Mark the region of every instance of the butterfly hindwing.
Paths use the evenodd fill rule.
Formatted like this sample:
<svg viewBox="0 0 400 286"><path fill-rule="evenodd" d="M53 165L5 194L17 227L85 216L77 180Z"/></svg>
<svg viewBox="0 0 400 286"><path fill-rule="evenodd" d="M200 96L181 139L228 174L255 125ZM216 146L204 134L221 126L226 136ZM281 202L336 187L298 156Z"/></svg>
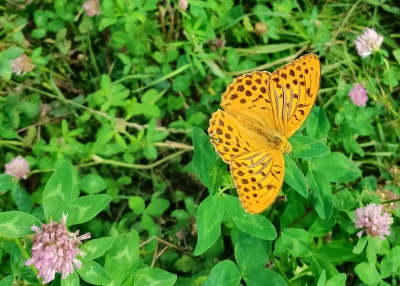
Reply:
<svg viewBox="0 0 400 286"><path fill-rule="evenodd" d="M230 167L231 171L239 196L241 202L246 211L250 213L260 213L270 206L275 200L282 186L284 174L284 162L282 153L268 149L264 149L244 154L232 160Z"/></svg>
<svg viewBox="0 0 400 286"><path fill-rule="evenodd" d="M308 54L298 59L291 63L280 68L270 75L269 92L272 98L271 103L277 117L279 129L286 138L291 137L300 127L306 119L314 104L319 89L320 81L320 63L318 57L313 54Z"/></svg>

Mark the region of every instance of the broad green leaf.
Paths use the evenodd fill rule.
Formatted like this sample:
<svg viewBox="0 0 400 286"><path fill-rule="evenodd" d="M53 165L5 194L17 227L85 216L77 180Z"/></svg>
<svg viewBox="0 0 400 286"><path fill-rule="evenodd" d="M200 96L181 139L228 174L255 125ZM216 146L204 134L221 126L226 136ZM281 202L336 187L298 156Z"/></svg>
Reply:
<svg viewBox="0 0 400 286"><path fill-rule="evenodd" d="M346 278L347 278L346 274L342 273L328 280L324 286L345 286L346 284Z"/></svg>
<svg viewBox="0 0 400 286"><path fill-rule="evenodd" d="M320 257L325 259L335 265L338 264L342 264L343 262L356 261L354 262L362 261L363 257L359 255L355 255L353 252L353 246L350 242L343 240L337 240L323 246L316 251L316 254Z"/></svg>
<svg viewBox="0 0 400 286"><path fill-rule="evenodd" d="M366 236L362 236L364 237L359 238L357 244L353 249L353 253L356 254L361 254L364 249L368 241L368 238Z"/></svg>
<svg viewBox="0 0 400 286"><path fill-rule="evenodd" d="M34 233L30 228L34 225L40 227L42 223L39 219L29 214L17 211L10 211L6 212L0 212L0 237L11 238L17 238Z"/></svg>
<svg viewBox="0 0 400 286"><path fill-rule="evenodd" d="M80 284L80 280L78 275L76 271L72 272L74 273L69 274L66 278L67 279L61 279L61 286L79 286Z"/></svg>
<svg viewBox="0 0 400 286"><path fill-rule="evenodd" d="M278 273L272 270L267 268L258 269L254 269L248 268L244 274L244 282L245 280L247 286L266 286L264 285L273 286L286 286L288 285L284 278Z"/></svg>
<svg viewBox="0 0 400 286"><path fill-rule="evenodd" d="M77 269L77 273L78 271L80 277L86 282L95 285L100 285L105 284L111 281L111 279L107 272L105 271L101 265L94 261L82 261L82 267L79 269Z"/></svg>
<svg viewBox="0 0 400 286"><path fill-rule="evenodd" d="M149 267L145 267L137 271L134 275L134 286L174 286L177 279L177 275L158 268Z"/></svg>
<svg viewBox="0 0 400 286"><path fill-rule="evenodd" d="M194 167L200 179L203 183L208 189L212 196L218 189L222 183L224 179L223 175L226 170L226 165L219 157L216 153L213 146L210 142L210 138L205 134L203 130L197 127L193 127L193 142L194 148L193 161Z"/></svg>
<svg viewBox="0 0 400 286"><path fill-rule="evenodd" d="M4 278L0 281L0 286L12 286L15 279L15 275L10 275Z"/></svg>
<svg viewBox="0 0 400 286"><path fill-rule="evenodd" d="M326 154L329 153L329 149L327 145L323 142L320 140L315 139L311 137L303 136L292 136L289 141L292 145L292 152L289 154L293 157L300 158L309 158L321 156Z"/></svg>
<svg viewBox="0 0 400 286"><path fill-rule="evenodd" d="M198 233L198 241L195 249L193 254L197 256L202 254L214 244L217 240L220 235L221 231L221 224L224 214L224 208L221 195L217 194L212 197L210 196L205 199L200 205L197 211L196 220L197 229Z"/></svg>
<svg viewBox="0 0 400 286"><path fill-rule="evenodd" d="M327 117L323 108L315 105L307 119L306 124L306 134L311 137L318 139L327 138L330 127L329 121Z"/></svg>
<svg viewBox="0 0 400 286"><path fill-rule="evenodd" d="M18 178L5 174L0 174L0 195L4 194L5 193L15 186L18 182Z"/></svg>
<svg viewBox="0 0 400 286"><path fill-rule="evenodd" d="M336 276L340 273L338 271L331 263L324 259L317 256L312 256L311 267L312 270L314 274L314 278L315 277L321 276L323 271L326 271L326 276L328 279Z"/></svg>
<svg viewBox="0 0 400 286"><path fill-rule="evenodd" d="M224 208L226 212L232 219L240 230L251 235L267 240L272 240L276 239L277 235L275 228L267 218L261 215L252 214L246 213L239 200L237 197L232 196L224 194L223 199Z"/></svg>
<svg viewBox="0 0 400 286"><path fill-rule="evenodd" d="M242 274L248 269L262 269L265 265L270 255L271 249L271 242L250 235L236 229L237 230L236 235L234 247L234 251L235 259L240 269Z"/></svg>
<svg viewBox="0 0 400 286"><path fill-rule="evenodd" d="M361 172L357 165L349 160L343 153L335 152L321 157L313 158L311 168L324 174L330 182L344 183L353 181L361 176Z"/></svg>
<svg viewBox="0 0 400 286"><path fill-rule="evenodd" d="M216 286L214 285L223 286L240 286L241 275L239 270L236 264L230 260L225 260L220 262L212 268L211 272L208 277L206 281L204 282L202 286Z"/></svg>
<svg viewBox="0 0 400 286"><path fill-rule="evenodd" d="M332 214L333 208L333 198L330 184L326 177L320 172L314 170L309 170L306 175L306 179L307 183L311 190L310 194L309 199L311 203L321 219L330 218Z"/></svg>
<svg viewBox="0 0 400 286"><path fill-rule="evenodd" d="M368 236L368 242L366 250L367 259L369 263L374 265L375 264L377 263L377 251L380 247L380 243L375 241L375 239L379 239L380 241L382 240L378 237L376 237Z"/></svg>
<svg viewBox="0 0 400 286"><path fill-rule="evenodd" d="M186 273L190 271L194 268L196 267L197 263L194 259L189 256L185 255L183 255L183 256L175 261L174 266L177 270L181 271Z"/></svg>
<svg viewBox="0 0 400 286"><path fill-rule="evenodd" d="M102 18L99 25L98 29L100 32L104 30L106 28L116 23L117 22L117 18Z"/></svg>
<svg viewBox="0 0 400 286"><path fill-rule="evenodd" d="M303 173L302 172L298 167L296 163L288 155L284 155L285 166L284 179L285 182L294 189L301 195L306 198L308 195L308 190Z"/></svg>
<svg viewBox="0 0 400 286"><path fill-rule="evenodd" d="M145 209L145 203L144 199L140 196L131 196L128 201L129 208L136 214L140 214L139 215L143 213Z"/></svg>
<svg viewBox="0 0 400 286"><path fill-rule="evenodd" d="M88 221L95 217L99 213L105 208L106 208L111 201L112 198L108 195L104 194L100 194L96 195L90 195L81 197L71 200L65 208L68 214L67 225L69 226L83 223Z"/></svg>
<svg viewBox="0 0 400 286"><path fill-rule="evenodd" d="M50 178L45 187L43 193L42 199L43 207L46 219L48 222L51 218L55 221L59 221L62 217L62 213L66 211L72 192L73 188L72 177L72 167L70 162L64 161L58 166Z"/></svg>
<svg viewBox="0 0 400 286"><path fill-rule="evenodd" d="M329 233L333 228L336 224L336 221L333 219L326 219L316 218L313 223L309 228L308 230L309 234L313 236L314 237L323 237Z"/></svg>
<svg viewBox="0 0 400 286"><path fill-rule="evenodd" d="M91 195L92 194L96 194L101 192L105 190L107 186L105 182L102 177L96 174L89 174L87 175L86 175L80 180L79 185L81 190L87 194Z"/></svg>
<svg viewBox="0 0 400 286"><path fill-rule="evenodd" d="M391 249L391 250L382 260L380 265L381 275L382 278L386 278L397 273L398 273L400 266L400 246L396 246Z"/></svg>
<svg viewBox="0 0 400 286"><path fill-rule="evenodd" d="M85 256L80 260L93 260L98 258L102 256L111 246L114 242L116 238L110 237L102 237L104 238L94 239L90 240L87 242L82 246L80 248L85 254Z"/></svg>
<svg viewBox="0 0 400 286"><path fill-rule="evenodd" d="M26 213L30 213L32 212L33 204L31 195L26 192L23 188L18 185L17 185L12 188L11 192L11 196L13 201L16 205L18 210Z"/></svg>
<svg viewBox="0 0 400 286"><path fill-rule="evenodd" d="M150 203L147 207L145 211L148 214L154 216L159 216L163 215L165 211L169 208L170 204L170 203L167 199L159 198L153 198Z"/></svg>
<svg viewBox="0 0 400 286"><path fill-rule="evenodd" d="M295 257L301 258L302 257L307 257L312 255L311 249L311 245L313 238L309 235L307 231L303 229L291 228L287 228L282 231L282 242L291 254Z"/></svg>
<svg viewBox="0 0 400 286"><path fill-rule="evenodd" d="M367 285L372 286L377 285L381 279L380 278L379 272L377 270L375 266L365 262L364 262L357 264L354 269L355 272L362 282L363 282Z"/></svg>
<svg viewBox="0 0 400 286"><path fill-rule="evenodd" d="M109 273L113 280L117 277L120 278L121 274L117 271L123 272L123 279L124 279L135 272L139 259L139 238L138 234L136 230L131 230L131 232L126 234L120 234L115 240L113 244L107 254L105 264L105 270Z"/></svg>
<svg viewBox="0 0 400 286"><path fill-rule="evenodd" d="M324 270L322 270L322 272L318 280L317 286L324 286L326 281L326 271Z"/></svg>

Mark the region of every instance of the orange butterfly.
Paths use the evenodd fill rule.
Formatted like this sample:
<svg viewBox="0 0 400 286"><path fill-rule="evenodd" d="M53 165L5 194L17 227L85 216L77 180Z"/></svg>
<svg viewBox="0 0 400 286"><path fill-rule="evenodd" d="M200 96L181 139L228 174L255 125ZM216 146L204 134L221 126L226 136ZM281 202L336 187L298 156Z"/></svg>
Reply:
<svg viewBox="0 0 400 286"><path fill-rule="evenodd" d="M242 204L246 211L250 213L260 213L270 206L275 200L283 184L284 172L284 158L282 153L290 153L292 148L288 140L300 127L307 117L313 106L320 86L320 60L315 54L307 54L271 73L265 71L249 73L235 79L222 96L221 108L225 111L219 110L212 115L208 132L211 137L211 142L225 163L230 164L230 170Z"/></svg>

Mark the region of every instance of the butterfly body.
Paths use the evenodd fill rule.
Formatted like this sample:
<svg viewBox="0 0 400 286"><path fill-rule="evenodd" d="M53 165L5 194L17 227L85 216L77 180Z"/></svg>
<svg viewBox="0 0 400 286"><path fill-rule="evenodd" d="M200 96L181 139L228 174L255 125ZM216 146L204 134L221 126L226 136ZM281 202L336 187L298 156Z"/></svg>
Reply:
<svg viewBox="0 0 400 286"><path fill-rule="evenodd" d="M255 72L247 74L235 79L222 96L221 107L225 110L218 110L213 114L208 131L211 137L211 142L225 163L230 164L230 170L242 204L246 211L252 213L260 213L274 202L283 184L284 170L284 161L283 154L291 152L292 147L288 140L302 124L311 110L319 88L320 76L320 66L318 57L312 54L301 57L292 63L282 67L272 73L266 72Z"/></svg>

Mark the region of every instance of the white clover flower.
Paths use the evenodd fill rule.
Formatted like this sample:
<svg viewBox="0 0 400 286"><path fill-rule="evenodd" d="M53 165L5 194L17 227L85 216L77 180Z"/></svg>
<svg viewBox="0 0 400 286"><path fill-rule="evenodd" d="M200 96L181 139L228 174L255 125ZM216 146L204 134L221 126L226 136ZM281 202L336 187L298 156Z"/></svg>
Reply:
<svg viewBox="0 0 400 286"><path fill-rule="evenodd" d="M384 39L382 35L378 34L375 30L370 28L366 28L363 34L358 37L357 38L354 42L357 52L361 57L366 57L370 55L374 51L379 50L380 47Z"/></svg>

